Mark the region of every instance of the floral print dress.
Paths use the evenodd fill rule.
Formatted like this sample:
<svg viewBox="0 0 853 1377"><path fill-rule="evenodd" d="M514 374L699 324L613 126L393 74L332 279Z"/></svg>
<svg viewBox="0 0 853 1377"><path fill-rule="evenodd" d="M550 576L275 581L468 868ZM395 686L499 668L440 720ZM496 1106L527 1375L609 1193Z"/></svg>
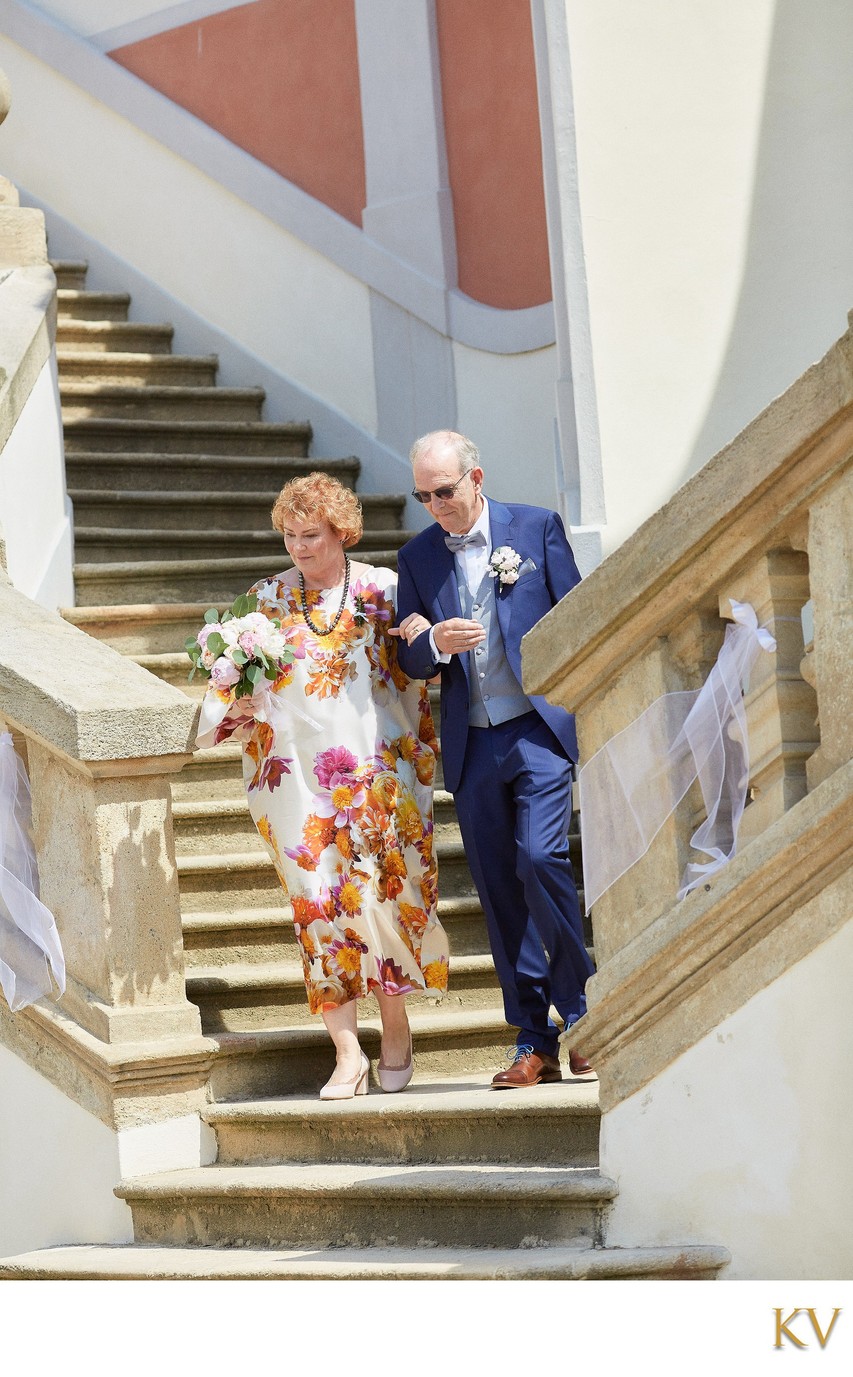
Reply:
<svg viewBox="0 0 853 1377"><path fill-rule="evenodd" d="M295 659L281 673L260 707L245 697L235 701L232 689L208 688L202 708L197 745L208 746L230 739L241 741L249 811L271 857L291 906L312 1014L380 989L388 995L424 991L436 997L447 989L448 941L437 917L437 869L433 843L432 802L436 742L425 684L410 681L396 664L396 640L387 633L395 617L396 574L387 569L362 566L353 577L342 616L331 634L317 637L303 618L298 591L277 576L254 585L259 611L279 620ZM315 626L328 626L338 610L342 589L306 591L306 604Z"/></svg>

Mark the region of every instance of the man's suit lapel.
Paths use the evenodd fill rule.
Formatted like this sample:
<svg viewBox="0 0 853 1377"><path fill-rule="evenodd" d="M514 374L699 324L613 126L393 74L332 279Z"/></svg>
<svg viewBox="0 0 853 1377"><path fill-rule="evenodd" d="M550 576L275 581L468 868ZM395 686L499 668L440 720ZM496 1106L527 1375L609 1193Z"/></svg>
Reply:
<svg viewBox="0 0 853 1377"><path fill-rule="evenodd" d="M439 526L430 556L431 572L434 579L434 595L445 619L462 616L462 612L456 573L454 556L444 543L444 534Z"/></svg>
<svg viewBox="0 0 853 1377"><path fill-rule="evenodd" d="M489 518L493 551L504 545L513 546L513 534L514 518L512 512L505 506L489 498ZM511 590L511 585L502 585L498 576L494 581L498 620L505 648L509 648L509 634L512 606L512 598L506 594Z"/></svg>
<svg viewBox="0 0 853 1377"><path fill-rule="evenodd" d="M433 534L432 548L430 552L430 571L434 580L434 596L444 620L463 616L454 557L444 542L444 533L441 527L435 526ZM466 677L470 682L469 655L459 655Z"/></svg>

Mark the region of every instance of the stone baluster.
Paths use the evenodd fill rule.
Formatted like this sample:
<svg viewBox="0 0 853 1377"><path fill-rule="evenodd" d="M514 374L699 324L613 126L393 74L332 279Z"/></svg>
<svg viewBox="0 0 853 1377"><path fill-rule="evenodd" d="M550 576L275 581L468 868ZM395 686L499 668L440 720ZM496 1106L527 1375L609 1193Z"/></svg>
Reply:
<svg viewBox="0 0 853 1377"><path fill-rule="evenodd" d="M767 550L743 572L729 579L720 592L720 616L731 617L730 598L753 605L760 625L768 625L778 644L775 653L762 652L754 667L745 700L751 762L749 795L739 834L739 848L761 833L807 793L806 762L818 743L816 694L799 671L804 652L801 612L810 595L808 558L801 550L786 547Z"/></svg>
<svg viewBox="0 0 853 1377"><path fill-rule="evenodd" d="M658 698L668 692L698 688L706 677L722 639L723 629L715 610L704 610L686 618L675 632L655 640L603 693L588 700L578 714L578 731L582 763ZM595 903L592 916L596 960L599 968L672 905L690 855L689 839L701 819L701 794L690 792L660 830L646 854ZM581 823L583 827L583 802L581 790Z"/></svg>
<svg viewBox="0 0 853 1377"><path fill-rule="evenodd" d="M806 776L809 789L813 789L853 756L853 681L850 674L853 661L853 471L848 470L838 482L823 492L811 506L807 528L798 533L797 548L807 549L814 625L814 639L811 651L806 657L801 671L815 691L819 721L819 745L806 761Z"/></svg>

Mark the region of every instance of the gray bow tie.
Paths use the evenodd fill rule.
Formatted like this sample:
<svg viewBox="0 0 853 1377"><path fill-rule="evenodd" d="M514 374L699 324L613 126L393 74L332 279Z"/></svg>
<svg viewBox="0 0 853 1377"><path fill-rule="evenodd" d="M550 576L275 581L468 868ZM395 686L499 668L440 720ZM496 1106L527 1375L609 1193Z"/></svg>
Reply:
<svg viewBox="0 0 853 1377"><path fill-rule="evenodd" d="M474 531L467 534L459 536L446 535L444 538L446 546L451 552L456 553L469 546L474 547L479 546L485 548L487 543L485 535L482 531Z"/></svg>

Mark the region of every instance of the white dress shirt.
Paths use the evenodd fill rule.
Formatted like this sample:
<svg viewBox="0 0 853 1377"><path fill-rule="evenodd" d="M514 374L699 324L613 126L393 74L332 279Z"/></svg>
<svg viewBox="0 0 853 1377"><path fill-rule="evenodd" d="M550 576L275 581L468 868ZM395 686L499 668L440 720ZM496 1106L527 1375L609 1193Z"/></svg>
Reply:
<svg viewBox="0 0 853 1377"><path fill-rule="evenodd" d="M483 509L467 534L481 532L485 538L485 545L468 546L453 554L457 570L472 596L475 595L485 575L492 552L488 503L484 495L483 499ZM436 662L448 663L451 657L449 653L441 653L436 646L434 638L434 631L431 627L429 634L430 643ZM475 604L474 611L478 610Z"/></svg>

